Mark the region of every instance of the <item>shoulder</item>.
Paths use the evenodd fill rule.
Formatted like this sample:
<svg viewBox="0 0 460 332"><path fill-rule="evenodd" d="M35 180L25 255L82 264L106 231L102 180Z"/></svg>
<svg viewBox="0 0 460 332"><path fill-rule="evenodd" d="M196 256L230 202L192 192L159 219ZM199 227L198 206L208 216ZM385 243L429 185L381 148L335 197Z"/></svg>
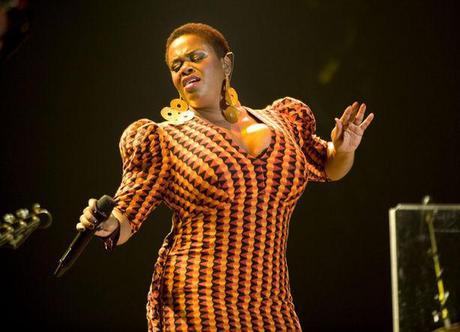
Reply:
<svg viewBox="0 0 460 332"><path fill-rule="evenodd" d="M157 123L152 120L144 118L135 121L128 125L125 129L123 133L123 135L131 134L148 129L156 129L160 126Z"/></svg>
<svg viewBox="0 0 460 332"><path fill-rule="evenodd" d="M154 121L149 119L143 118L133 122L123 131L122 138L126 138L136 136L143 136L147 134L151 134L155 132L162 134L163 130L163 127L167 125L167 121L158 123Z"/></svg>
<svg viewBox="0 0 460 332"><path fill-rule="evenodd" d="M315 122L315 119L313 113L307 104L299 100L292 97L284 97L274 101L268 108L270 108L274 111L279 113L291 122L298 123L306 123Z"/></svg>
<svg viewBox="0 0 460 332"><path fill-rule="evenodd" d="M277 107L288 107L298 105L305 105L305 106L307 105L298 99L288 96L281 98L275 100L272 104L272 106Z"/></svg>
<svg viewBox="0 0 460 332"><path fill-rule="evenodd" d="M160 142L162 134L162 123L157 123L149 119L144 118L135 121L125 128L121 136L120 141L120 149L124 150L127 152L132 149L140 145L145 146L149 146L153 142Z"/></svg>

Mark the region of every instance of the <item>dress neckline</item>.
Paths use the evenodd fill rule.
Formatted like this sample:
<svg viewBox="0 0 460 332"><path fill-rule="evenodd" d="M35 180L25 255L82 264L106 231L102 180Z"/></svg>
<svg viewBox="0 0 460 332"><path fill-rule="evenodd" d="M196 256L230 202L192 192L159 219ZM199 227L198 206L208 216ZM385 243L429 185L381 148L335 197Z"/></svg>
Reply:
<svg viewBox="0 0 460 332"><path fill-rule="evenodd" d="M256 156L252 154L248 151L239 145L237 141L233 137L227 130L217 125L198 115L195 115L194 118L211 127L222 135L226 140L232 146L240 153L246 157L251 160L256 160L265 159L269 154L273 147L275 139L275 131L274 127L269 124L263 116L257 111L245 106L242 106L248 113L252 115L263 124L265 124L270 130L270 144L262 151Z"/></svg>

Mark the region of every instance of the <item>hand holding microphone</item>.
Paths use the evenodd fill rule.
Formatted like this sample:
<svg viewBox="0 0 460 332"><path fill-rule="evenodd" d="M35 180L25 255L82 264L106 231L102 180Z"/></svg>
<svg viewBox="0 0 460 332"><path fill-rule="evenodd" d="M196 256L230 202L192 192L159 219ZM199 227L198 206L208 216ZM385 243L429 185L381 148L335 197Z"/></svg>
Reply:
<svg viewBox="0 0 460 332"><path fill-rule="evenodd" d="M76 225L76 229L81 232L87 230L95 230L94 235L100 237L106 237L108 236L119 227L119 222L111 213L106 220L98 221L96 214L97 208L97 199L91 198L88 202L88 206L84 209L82 214L80 217L80 222Z"/></svg>

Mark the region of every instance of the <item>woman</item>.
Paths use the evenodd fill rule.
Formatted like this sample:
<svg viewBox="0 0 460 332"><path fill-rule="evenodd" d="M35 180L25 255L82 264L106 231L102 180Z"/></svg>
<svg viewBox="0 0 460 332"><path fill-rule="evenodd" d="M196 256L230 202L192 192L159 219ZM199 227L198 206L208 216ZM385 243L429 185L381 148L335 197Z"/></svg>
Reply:
<svg viewBox="0 0 460 332"><path fill-rule="evenodd" d="M356 103L347 107L331 134L332 141L328 143L315 136L315 120L309 107L294 98L281 98L260 111L240 105L235 91L229 86L233 65L233 56L225 39L218 31L204 24L186 24L172 32L166 44L166 62L170 70L173 83L181 97L162 110L162 115L168 120L159 124L147 119L137 120L125 130L121 138L120 147L123 163L123 178L115 197L117 205L109 219L101 224L95 234L104 238L108 251L114 244L121 245L135 233L152 210L163 200L173 211L172 227L159 252L148 297L147 316L149 331L164 330L249 330L260 331L301 330L290 291L286 252L289 220L294 208L308 181L324 181L341 179L352 167L354 152L373 117L372 113L364 120L365 105ZM77 229L93 228L95 199L91 199L78 224Z"/></svg>

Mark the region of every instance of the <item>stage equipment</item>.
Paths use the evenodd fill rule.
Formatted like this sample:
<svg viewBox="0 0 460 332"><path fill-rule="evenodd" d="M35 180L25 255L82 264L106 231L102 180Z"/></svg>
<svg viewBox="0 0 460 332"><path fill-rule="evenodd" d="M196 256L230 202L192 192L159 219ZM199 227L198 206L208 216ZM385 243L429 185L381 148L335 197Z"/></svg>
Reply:
<svg viewBox="0 0 460 332"><path fill-rule="evenodd" d="M52 222L52 215L45 209L41 208L39 204L34 203L31 210L25 209L19 209L13 214L9 213L4 215L0 224L0 247L5 246L15 249L18 249L31 234L38 228L43 229L48 228Z"/></svg>
<svg viewBox="0 0 460 332"><path fill-rule="evenodd" d="M97 221L94 225L95 227L92 229L86 229L77 233L70 245L61 258L58 263L58 265L54 273L55 276L60 277L72 266L84 250L87 245L92 238L99 224L108 219L115 205L114 201L109 195L104 195L97 201L96 205L96 209L93 214Z"/></svg>
<svg viewBox="0 0 460 332"><path fill-rule="evenodd" d="M389 210L390 228L392 296L393 312L393 332L422 331L460 331L460 275L460 205L448 204L431 204L428 195L420 205L412 204L400 204Z"/></svg>

